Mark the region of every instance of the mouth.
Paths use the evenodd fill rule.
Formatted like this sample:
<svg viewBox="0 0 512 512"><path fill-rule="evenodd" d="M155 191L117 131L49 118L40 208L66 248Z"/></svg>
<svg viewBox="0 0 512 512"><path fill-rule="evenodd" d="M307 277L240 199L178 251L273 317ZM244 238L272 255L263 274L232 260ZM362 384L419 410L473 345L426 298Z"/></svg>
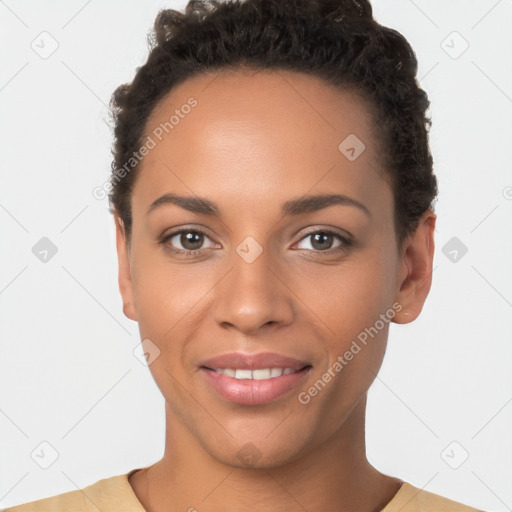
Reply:
<svg viewBox="0 0 512 512"><path fill-rule="evenodd" d="M240 353L233 353L216 357L204 362L199 368L201 374L205 379L211 389L220 397L232 403L243 405L260 405L272 402L289 393L303 382L312 367L310 363L276 354L266 353L251 355Z"/></svg>
<svg viewBox="0 0 512 512"><path fill-rule="evenodd" d="M220 368L216 369L205 367L202 368L222 374L235 379L242 380L248 379L255 380L262 380L275 378L299 372L306 369L312 365L306 365L300 369L286 368L262 368L250 370L251 369L244 369Z"/></svg>

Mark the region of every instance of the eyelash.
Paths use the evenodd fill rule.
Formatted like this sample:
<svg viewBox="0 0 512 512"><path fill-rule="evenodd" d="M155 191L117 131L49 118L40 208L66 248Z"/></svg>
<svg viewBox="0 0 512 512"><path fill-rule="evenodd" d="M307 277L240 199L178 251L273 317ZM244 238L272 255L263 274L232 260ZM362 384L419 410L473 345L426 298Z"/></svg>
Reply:
<svg viewBox="0 0 512 512"><path fill-rule="evenodd" d="M210 250L208 249L186 250L177 249L167 244L168 240L169 240L177 235L184 233L197 233L209 238L208 234L204 231L198 228L194 228L192 229L183 229L170 233L160 238L159 242L165 249L177 254L185 256L193 256L201 254L201 252ZM330 235L332 235L343 243L335 248L332 248L324 251L305 249L320 255L332 255L347 251L352 245L352 241L332 230L326 229L322 229L306 233L297 243L311 236L320 233Z"/></svg>

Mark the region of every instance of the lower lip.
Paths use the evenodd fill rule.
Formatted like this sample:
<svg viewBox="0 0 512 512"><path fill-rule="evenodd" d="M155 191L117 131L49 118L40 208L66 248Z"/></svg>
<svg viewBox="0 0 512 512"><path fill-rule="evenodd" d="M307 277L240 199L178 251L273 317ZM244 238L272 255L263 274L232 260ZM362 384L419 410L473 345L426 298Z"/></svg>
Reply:
<svg viewBox="0 0 512 512"><path fill-rule="evenodd" d="M202 367L201 372L216 391L225 399L233 403L247 405L259 405L271 402L298 386L309 372L310 366L297 372L267 379L255 380L257 379L237 379L215 371Z"/></svg>

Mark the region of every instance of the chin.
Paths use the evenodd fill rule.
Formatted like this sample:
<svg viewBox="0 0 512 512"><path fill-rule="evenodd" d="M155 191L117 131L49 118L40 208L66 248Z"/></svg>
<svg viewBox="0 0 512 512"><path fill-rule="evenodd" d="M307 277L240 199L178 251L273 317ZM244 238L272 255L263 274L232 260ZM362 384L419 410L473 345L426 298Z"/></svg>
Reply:
<svg viewBox="0 0 512 512"><path fill-rule="evenodd" d="M284 430L279 435L269 434L269 429L259 429L253 433L246 429L241 436L234 435L228 439L211 439L202 443L205 450L213 458L222 464L236 468L245 469L270 469L280 467L293 462L304 452L304 438L298 439L296 434L302 430L295 425L292 433Z"/></svg>
<svg viewBox="0 0 512 512"><path fill-rule="evenodd" d="M298 456L297 447L290 447L290 449L285 451L280 447L275 446L271 448L265 447L260 448L251 442L247 442L234 452L230 450L227 454L225 449L220 453L210 453L219 463L239 469L264 470L272 469L284 466L292 462Z"/></svg>

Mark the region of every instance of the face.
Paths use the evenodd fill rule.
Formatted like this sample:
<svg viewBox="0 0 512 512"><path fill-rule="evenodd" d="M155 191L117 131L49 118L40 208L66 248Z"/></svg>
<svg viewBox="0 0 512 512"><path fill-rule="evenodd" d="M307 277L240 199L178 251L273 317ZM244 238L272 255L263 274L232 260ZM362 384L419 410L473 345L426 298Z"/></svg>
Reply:
<svg viewBox="0 0 512 512"><path fill-rule="evenodd" d="M147 122L146 133L155 143L144 158L132 194L132 240L127 252L121 223L117 223L120 288L125 304L125 315L138 322L142 341L149 339L150 370L165 399L168 415L208 454L222 463L244 466L244 451L252 453L254 465L272 467L299 457L342 430L355 406L363 399L383 360L390 322L406 322L418 315L430 285L433 217L403 249L397 247L393 216L395 200L381 163L371 115L364 101L355 94L337 89L318 79L297 72L212 73L185 81L160 101ZM191 200L159 199L166 194L187 197ZM290 368L284 376L264 369ZM253 357L272 352L267 360ZM217 356L228 356L227 360L209 361ZM311 196L332 196L315 200Z"/></svg>

